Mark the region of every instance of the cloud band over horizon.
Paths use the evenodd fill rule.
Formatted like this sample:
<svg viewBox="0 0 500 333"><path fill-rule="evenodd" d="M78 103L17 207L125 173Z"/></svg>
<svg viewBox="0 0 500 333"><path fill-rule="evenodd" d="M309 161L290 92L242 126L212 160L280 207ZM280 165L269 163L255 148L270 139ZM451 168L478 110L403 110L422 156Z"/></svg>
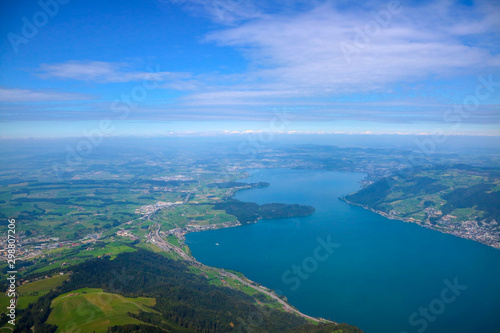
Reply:
<svg viewBox="0 0 500 333"><path fill-rule="evenodd" d="M479 135L483 133L494 134L500 123L500 56L499 52L500 4L488 1L463 2L449 1L427 2L380 1L367 3L320 1L287 1L280 3L269 1L224 1L216 7L208 1L150 1L139 5L132 1L108 5L68 3L45 28L47 34L41 33L24 47L25 55L15 55L4 39L0 84L0 121L30 124L34 121L71 122L95 121L106 118L128 121L184 122L203 123L208 130L222 131L232 124L249 124L247 130L259 130L252 125L268 122L277 108L294 113L293 123L297 131L325 131L386 132L403 127L414 133L427 132L430 128L442 126L453 128L460 117L460 127L454 130ZM129 46L116 41L115 30L119 27L138 29L127 35ZM116 111L120 104L128 109L126 119L118 119ZM14 16L5 24L13 30L20 24ZM81 53L58 43L65 39ZM141 26L141 19L147 17L151 23ZM92 10L97 17L88 16Z"/></svg>

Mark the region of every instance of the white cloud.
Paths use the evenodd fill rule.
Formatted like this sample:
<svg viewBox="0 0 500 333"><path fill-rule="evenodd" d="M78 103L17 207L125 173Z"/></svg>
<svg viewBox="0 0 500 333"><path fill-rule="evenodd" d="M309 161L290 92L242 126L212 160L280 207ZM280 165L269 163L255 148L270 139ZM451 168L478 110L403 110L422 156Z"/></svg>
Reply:
<svg viewBox="0 0 500 333"><path fill-rule="evenodd" d="M168 3L179 4L185 7L187 10L196 15L207 17L213 21L218 23L231 25L242 20L245 20L260 17L263 15L256 4L252 1L244 0L159 0L160 3Z"/></svg>
<svg viewBox="0 0 500 333"><path fill-rule="evenodd" d="M69 79L87 81L93 81L105 83L134 82L134 81L151 80L159 81L172 80L177 80L190 77L189 73L176 73L161 71L157 68L147 68L143 71L127 71L127 65L123 64L95 61L68 61L70 62L55 64L41 64L39 71L40 75L45 78Z"/></svg>
<svg viewBox="0 0 500 333"><path fill-rule="evenodd" d="M403 4L401 13L391 15L390 24L378 27L379 32L370 37L358 36L367 26L377 29L376 20L372 13L387 9L387 2L367 2L361 9L347 2L338 7L329 1L310 1L306 10L295 11L281 10L266 13L252 1L239 1L241 6L225 14L222 28L207 35L204 41L240 50L249 61L246 72L225 75L209 72L191 74L132 68L129 64L97 61L71 61L63 63L41 65L38 74L46 78L112 83L129 82L151 79L151 71L162 82L159 88L192 92L167 105L161 101L141 106L131 117L142 119L187 120L222 120L267 121L271 116L271 107L292 107L297 121L323 121L354 120L395 123L426 121L442 122L442 113L454 99L431 94L433 88L450 82L449 92L459 94L464 92L453 85L453 78L462 76L493 73L497 82L500 77L494 74L500 67L499 47L500 15L499 5L486 2L468 6L459 5L450 1L441 1L418 5ZM0 99L15 101L72 100L72 94L26 91L0 92ZM471 123L498 123L498 107L495 100L487 100L467 121ZM207 0L164 1L181 3L193 10L205 11L217 21L212 2ZM342 50L342 45L356 45L356 37L359 44L348 62ZM110 110L110 105L94 105L95 111ZM402 94L396 90L403 84L405 89L416 94ZM378 98L369 99L372 92L384 92ZM76 112L68 116L82 117L82 113ZM356 93L352 100L350 93Z"/></svg>
<svg viewBox="0 0 500 333"><path fill-rule="evenodd" d="M91 96L83 94L75 93L53 92L49 91L37 91L25 89L0 88L0 102L14 103L19 102L54 102L61 101L84 100L88 100L92 98Z"/></svg>
<svg viewBox="0 0 500 333"><path fill-rule="evenodd" d="M401 7L401 12L392 14L388 26L381 26L370 11L341 11L328 2L308 12L287 16L269 16L231 28L213 32L206 39L222 46L231 46L241 49L256 69L248 73L249 77L271 85L277 90L289 90L300 91L306 95L324 95L349 92L371 91L382 89L393 83L414 81L432 76L450 76L471 73L490 68L498 69L500 65L500 56L490 50L491 46L475 45L473 41L478 33L499 33L494 29L500 16L499 8L490 6L488 13L484 13L484 7L472 8L458 8L447 2L439 2L425 6L410 8ZM387 11L386 5L382 5L377 11ZM469 26L469 30L461 29L462 26ZM378 31L370 35L369 30Z"/></svg>
<svg viewBox="0 0 500 333"><path fill-rule="evenodd" d="M295 96L299 93L298 91L284 90L273 90L272 88L268 90L263 89L257 90L228 90L208 92L201 92L190 95L186 98L186 105L204 105L208 106L213 105L239 105L243 104L248 105L269 105L272 103L272 99L277 100L281 100L293 98Z"/></svg>

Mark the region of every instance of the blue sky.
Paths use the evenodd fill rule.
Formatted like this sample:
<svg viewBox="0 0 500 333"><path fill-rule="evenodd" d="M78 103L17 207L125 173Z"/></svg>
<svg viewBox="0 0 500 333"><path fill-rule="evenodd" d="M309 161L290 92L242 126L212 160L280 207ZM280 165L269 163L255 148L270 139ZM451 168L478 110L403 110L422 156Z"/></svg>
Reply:
<svg viewBox="0 0 500 333"><path fill-rule="evenodd" d="M362 1L167 0L111 1L43 0L39 2L6 0L0 3L0 25L2 40L0 47L0 134L2 138L80 136L91 131L102 131L104 135L173 135L191 133L237 134L272 130L281 133L379 133L500 135L500 3L496 1ZM103 122L109 125L104 132Z"/></svg>

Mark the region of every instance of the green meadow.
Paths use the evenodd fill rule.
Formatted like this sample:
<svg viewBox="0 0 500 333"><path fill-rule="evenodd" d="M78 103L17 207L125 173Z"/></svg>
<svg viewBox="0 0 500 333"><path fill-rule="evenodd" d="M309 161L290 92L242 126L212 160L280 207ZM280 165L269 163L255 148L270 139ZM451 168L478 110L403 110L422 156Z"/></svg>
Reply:
<svg viewBox="0 0 500 333"><path fill-rule="evenodd" d="M61 285L64 281L68 279L69 275L65 274L52 277L47 279L43 279L24 284L20 286L16 289L19 295L17 305L17 309L25 309L29 304L37 301L39 297L43 296L49 292L53 289ZM0 308L5 309L9 303L10 299L7 295L2 293L0 297Z"/></svg>
<svg viewBox="0 0 500 333"><path fill-rule="evenodd" d="M106 332L109 327L117 325L136 324L145 324L140 321L128 315L128 313L138 313L139 311L152 312L157 312L149 308L155 305L156 301L154 298L147 298L143 297L133 298L127 298L117 294L103 292L102 289L88 288L83 288L67 293L61 295L54 299L51 304L52 310L48 319L47 323L59 326L57 332L69 332L76 328L80 328L80 332Z"/></svg>

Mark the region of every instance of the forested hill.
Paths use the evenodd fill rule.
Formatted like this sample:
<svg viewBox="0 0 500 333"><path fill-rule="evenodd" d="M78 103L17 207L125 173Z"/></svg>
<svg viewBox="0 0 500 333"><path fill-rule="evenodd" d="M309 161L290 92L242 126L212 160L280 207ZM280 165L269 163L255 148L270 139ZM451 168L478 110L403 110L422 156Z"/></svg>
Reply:
<svg viewBox="0 0 500 333"><path fill-rule="evenodd" d="M352 194L345 197L346 201L364 206L388 217L421 224L427 227L461 237L475 240L494 247L500 248L500 170L463 165L437 166L418 169L408 173L404 172L380 180Z"/></svg>
<svg viewBox="0 0 500 333"><path fill-rule="evenodd" d="M264 187L268 187L270 184L266 182L250 183L249 183L231 181L229 182L210 183L206 186L209 188L215 187L218 188L243 188L248 189Z"/></svg>
<svg viewBox="0 0 500 333"><path fill-rule="evenodd" d="M134 252L122 253L112 260L106 259L93 259L72 267L72 274L70 280L57 290L41 298L25 310L16 326L16 332L30 332L33 326L37 332L55 332L55 326L44 323L50 314L51 300L59 295L85 287L103 289L106 293L118 294L131 298L140 297L155 298L155 305L137 313L128 313L128 317L132 317L138 322L124 326L118 325L109 328L108 332L242 332L250 331L259 332L332 332L340 329L344 333L361 331L355 327L344 324L324 324L316 325L308 324L306 320L293 314L268 307L263 308L253 297L240 291L210 284L204 276L193 273L185 262L168 259L158 254L143 250ZM81 304L87 316L98 319L99 313L92 313L92 307ZM64 331L74 318L66 317L68 322L63 321L56 322L59 329ZM102 302L111 302L111 296L99 299L99 306L103 307ZM253 316L260 320L247 320ZM265 300L261 300L260 304L265 304ZM75 302L77 298L69 299Z"/></svg>
<svg viewBox="0 0 500 333"><path fill-rule="evenodd" d="M233 199L215 204L214 209L219 210L224 210L228 214L236 216L239 222L243 224L253 223L261 219L275 219L297 217L312 215L315 211L315 207L296 204L291 204L273 203L260 205L256 203L248 202L242 202L238 200Z"/></svg>

